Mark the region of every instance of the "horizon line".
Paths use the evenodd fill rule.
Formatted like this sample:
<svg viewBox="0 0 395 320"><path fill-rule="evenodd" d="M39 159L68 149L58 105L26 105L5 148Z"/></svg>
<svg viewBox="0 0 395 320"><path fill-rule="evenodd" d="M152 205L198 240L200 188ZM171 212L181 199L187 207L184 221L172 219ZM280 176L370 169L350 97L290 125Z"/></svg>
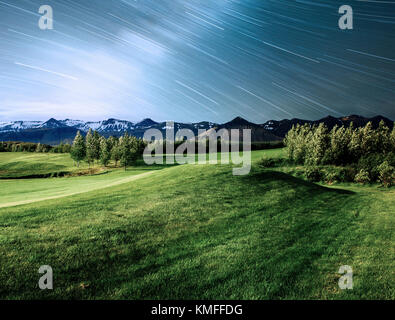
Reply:
<svg viewBox="0 0 395 320"><path fill-rule="evenodd" d="M270 119L262 123L253 122L241 116L236 116L229 120L222 123L217 122L208 120L194 121L195 122L188 121L184 122L184 121L169 120L157 121L149 117L143 119L138 121L133 121L129 120L110 117L106 119L94 121L90 120L84 120L68 118L62 119L58 119L51 117L46 120L11 120L5 121L0 119L0 123L15 122L40 122L45 123L52 119L59 121L64 121L68 120L73 121L80 121L86 123L105 122L103 121L113 120L129 122L135 124L141 123L146 120L150 120L158 124L162 123L171 122L179 123L194 124L203 122L207 122L215 124L224 124L233 121L237 119L241 119L253 124L264 124L270 121L275 121L294 120L317 121L322 120L328 118L340 119L354 116L363 118L370 119L378 117L382 117L387 119L391 121L395 121L388 117L381 114L377 114L373 116L366 116L359 114L351 114L338 117L328 114L328 115L318 119L309 119L293 117L294 118L284 118L280 120Z"/></svg>

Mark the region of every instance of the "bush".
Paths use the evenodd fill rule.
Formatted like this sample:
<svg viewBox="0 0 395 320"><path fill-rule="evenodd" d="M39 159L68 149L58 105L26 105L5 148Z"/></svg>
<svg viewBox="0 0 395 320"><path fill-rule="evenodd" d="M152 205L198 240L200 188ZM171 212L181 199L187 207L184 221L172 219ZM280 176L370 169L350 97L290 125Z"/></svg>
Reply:
<svg viewBox="0 0 395 320"><path fill-rule="evenodd" d="M305 171L306 179L312 182L318 182L322 180L323 176L322 172L321 172L320 168L313 166L308 166Z"/></svg>
<svg viewBox="0 0 395 320"><path fill-rule="evenodd" d="M276 160L272 158L262 158L259 163L260 166L267 168L272 168L276 166Z"/></svg>
<svg viewBox="0 0 395 320"><path fill-rule="evenodd" d="M384 155L375 153L376 154L369 154L361 157L357 165L357 167L358 171L359 171L363 170L368 172L370 177L370 179L372 182L377 180L379 175L378 168L383 161L383 156Z"/></svg>
<svg viewBox="0 0 395 320"><path fill-rule="evenodd" d="M389 152L385 158L385 161L388 161L389 165L393 166L394 168L395 166L395 152Z"/></svg>
<svg viewBox="0 0 395 320"><path fill-rule="evenodd" d="M378 175L378 177L383 186L388 187L392 185L394 181L395 177L395 168L388 163L388 161L384 161L378 168L379 177Z"/></svg>
<svg viewBox="0 0 395 320"><path fill-rule="evenodd" d="M325 171L324 174L324 179L326 183L331 184L340 181L338 173L334 171Z"/></svg>
<svg viewBox="0 0 395 320"><path fill-rule="evenodd" d="M355 168L351 166L346 166L348 167L342 167L338 168L338 173L339 181L342 182L353 182L355 178L356 172Z"/></svg>
<svg viewBox="0 0 395 320"><path fill-rule="evenodd" d="M367 171L368 170L362 169L356 174L355 178L355 182L363 184L370 183L371 180L370 179L369 172Z"/></svg>
<svg viewBox="0 0 395 320"><path fill-rule="evenodd" d="M331 167L327 167L322 170L324 179L326 183L343 182L353 182L355 177L356 172L354 168L350 166L344 167L339 167L329 166Z"/></svg>

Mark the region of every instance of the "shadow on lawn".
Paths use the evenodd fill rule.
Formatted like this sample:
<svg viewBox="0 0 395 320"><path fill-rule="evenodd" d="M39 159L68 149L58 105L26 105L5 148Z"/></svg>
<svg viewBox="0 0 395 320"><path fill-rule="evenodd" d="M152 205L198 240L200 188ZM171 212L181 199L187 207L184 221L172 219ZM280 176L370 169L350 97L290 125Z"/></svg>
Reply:
<svg viewBox="0 0 395 320"><path fill-rule="evenodd" d="M253 171L248 175L243 177L243 182L250 184L255 183L261 184L262 183L266 184L275 181L279 181L283 182L287 184L292 188L304 187L307 190L314 192L333 192L341 194L355 194L355 192L343 189L330 187L332 188L319 185L315 183L299 178L293 176L279 171L272 171L266 170L264 171Z"/></svg>

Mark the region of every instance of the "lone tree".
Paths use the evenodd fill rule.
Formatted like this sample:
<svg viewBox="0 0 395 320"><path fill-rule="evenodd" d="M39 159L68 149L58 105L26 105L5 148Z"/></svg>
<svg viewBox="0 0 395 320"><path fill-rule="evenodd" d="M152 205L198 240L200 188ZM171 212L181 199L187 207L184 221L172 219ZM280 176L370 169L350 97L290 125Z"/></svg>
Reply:
<svg viewBox="0 0 395 320"><path fill-rule="evenodd" d="M79 167L79 165L80 161L84 159L86 156L86 148L85 141L81 134L80 135L80 131L78 131L73 143L71 150L71 156L73 160L77 163L77 167Z"/></svg>

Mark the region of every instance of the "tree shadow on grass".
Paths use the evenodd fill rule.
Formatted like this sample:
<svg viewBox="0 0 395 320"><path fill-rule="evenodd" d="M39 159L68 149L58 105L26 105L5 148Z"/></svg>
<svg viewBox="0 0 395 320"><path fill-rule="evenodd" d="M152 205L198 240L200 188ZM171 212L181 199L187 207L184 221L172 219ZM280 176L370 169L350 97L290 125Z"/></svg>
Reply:
<svg viewBox="0 0 395 320"><path fill-rule="evenodd" d="M252 184L253 183L261 184L264 183L270 183L276 181L280 181L287 184L292 188L304 187L306 190L322 192L333 192L341 194L347 194L351 195L356 193L355 192L339 188L328 187L322 186L317 184L282 172L269 170L259 171L252 172L248 175L242 177L244 183Z"/></svg>
<svg viewBox="0 0 395 320"><path fill-rule="evenodd" d="M129 167L126 168L126 171L156 171L161 170L175 166L176 165L168 165L162 164L164 165L140 165Z"/></svg>
<svg viewBox="0 0 395 320"><path fill-rule="evenodd" d="M127 171L137 171L145 170L149 171L156 170L161 170L167 168L173 167L175 166L179 166L179 164L175 162L176 163L171 164L167 164L166 165L165 160L163 164L155 164L149 165L151 164L146 164L143 159L140 159L136 161L135 165L131 166L132 167L127 167Z"/></svg>

